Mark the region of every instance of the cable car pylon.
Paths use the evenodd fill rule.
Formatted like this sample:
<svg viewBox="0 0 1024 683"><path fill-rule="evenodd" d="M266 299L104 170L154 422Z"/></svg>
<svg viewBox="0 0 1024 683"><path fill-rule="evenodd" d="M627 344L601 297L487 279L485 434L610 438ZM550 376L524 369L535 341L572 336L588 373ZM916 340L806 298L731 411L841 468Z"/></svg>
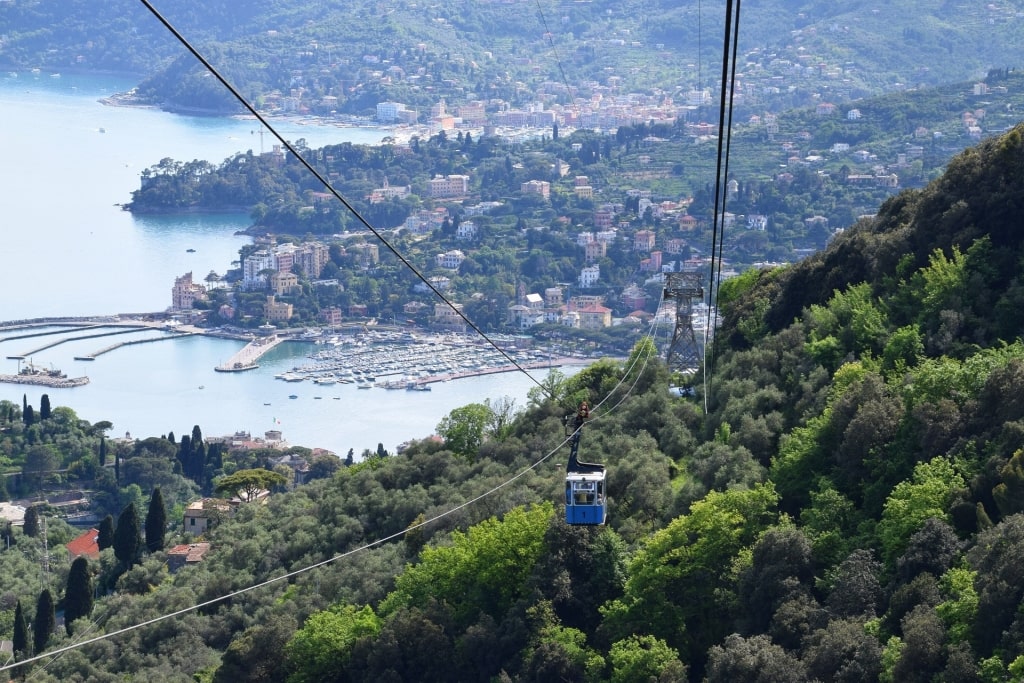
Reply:
<svg viewBox="0 0 1024 683"><path fill-rule="evenodd" d="M702 355L693 326L693 301L702 302L704 297L701 274L694 272L674 272L668 273L663 293L663 300L676 300L675 323L672 339L666 354L666 365L670 371L689 376L695 375L701 364Z"/></svg>

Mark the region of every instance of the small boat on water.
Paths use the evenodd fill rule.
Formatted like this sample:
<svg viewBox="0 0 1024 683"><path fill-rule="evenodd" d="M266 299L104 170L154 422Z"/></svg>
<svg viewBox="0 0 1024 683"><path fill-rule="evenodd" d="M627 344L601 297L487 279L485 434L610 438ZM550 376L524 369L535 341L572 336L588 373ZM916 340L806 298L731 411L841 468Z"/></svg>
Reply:
<svg viewBox="0 0 1024 683"><path fill-rule="evenodd" d="M297 395L293 394L291 395L289 395L289 399L297 399L298 397Z"/></svg>
<svg viewBox="0 0 1024 683"><path fill-rule="evenodd" d="M185 250L188 253L194 253L197 251L193 248L189 248Z"/></svg>

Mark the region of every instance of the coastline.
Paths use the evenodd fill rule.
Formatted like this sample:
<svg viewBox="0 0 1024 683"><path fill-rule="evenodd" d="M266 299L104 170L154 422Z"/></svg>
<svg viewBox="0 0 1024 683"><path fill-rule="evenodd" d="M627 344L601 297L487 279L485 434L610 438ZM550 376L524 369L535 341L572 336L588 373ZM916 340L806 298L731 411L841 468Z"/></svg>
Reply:
<svg viewBox="0 0 1024 683"><path fill-rule="evenodd" d="M261 117L270 122L283 122L301 126L317 126L377 130L388 133L381 142L376 144L366 143L372 147L390 143L407 144L415 137L430 137L430 127L422 124L388 124L376 122L370 118L352 115L336 118L307 114L292 114L265 112L259 112ZM178 115L220 118L228 118L241 121L258 121L257 117L245 110L232 112L202 108L172 107L140 101L133 90L112 94L97 101L106 106L156 110Z"/></svg>

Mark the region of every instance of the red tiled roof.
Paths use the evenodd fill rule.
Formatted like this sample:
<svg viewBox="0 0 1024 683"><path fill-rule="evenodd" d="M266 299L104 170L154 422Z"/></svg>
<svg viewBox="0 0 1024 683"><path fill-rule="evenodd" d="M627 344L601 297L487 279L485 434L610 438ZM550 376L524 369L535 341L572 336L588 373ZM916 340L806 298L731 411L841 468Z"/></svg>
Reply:
<svg viewBox="0 0 1024 683"><path fill-rule="evenodd" d="M98 558L100 554L100 550L97 541L99 533L97 529L93 528L65 544L72 558L76 558L80 556L85 556L94 559Z"/></svg>

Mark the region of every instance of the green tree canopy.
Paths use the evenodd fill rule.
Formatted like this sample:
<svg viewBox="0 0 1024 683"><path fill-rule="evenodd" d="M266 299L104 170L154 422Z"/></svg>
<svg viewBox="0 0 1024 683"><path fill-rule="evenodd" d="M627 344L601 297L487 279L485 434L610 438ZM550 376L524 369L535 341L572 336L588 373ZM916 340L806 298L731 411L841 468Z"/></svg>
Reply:
<svg viewBox="0 0 1024 683"><path fill-rule="evenodd" d="M397 579L395 589L381 605L381 614L388 614L403 606L424 607L432 600L448 603L459 623L470 623L482 612L498 619L524 591L526 581L544 548L544 536L554 508L549 502L528 508L517 508L509 511L502 520L491 518L471 527L466 534L456 531L452 533L452 545L424 548L419 564L412 565Z"/></svg>
<svg viewBox="0 0 1024 683"><path fill-rule="evenodd" d="M480 447L484 441L488 426L494 422L494 414L490 407L484 404L474 403L453 410L437 425L437 432L444 440L446 447L454 453L475 460Z"/></svg>
<svg viewBox="0 0 1024 683"><path fill-rule="evenodd" d="M217 479L215 490L219 493L232 496L237 496L247 502L254 500L263 491L268 491L277 486L284 486L288 482L284 476L274 471L262 469L244 469Z"/></svg>
<svg viewBox="0 0 1024 683"><path fill-rule="evenodd" d="M344 666L351 656L351 649L356 640L363 637L374 636L381 631L382 621L369 606L358 608L352 605L338 605L329 609L312 614L288 643L285 652L290 667L294 672L288 680L292 683L312 683L325 680L343 680Z"/></svg>

